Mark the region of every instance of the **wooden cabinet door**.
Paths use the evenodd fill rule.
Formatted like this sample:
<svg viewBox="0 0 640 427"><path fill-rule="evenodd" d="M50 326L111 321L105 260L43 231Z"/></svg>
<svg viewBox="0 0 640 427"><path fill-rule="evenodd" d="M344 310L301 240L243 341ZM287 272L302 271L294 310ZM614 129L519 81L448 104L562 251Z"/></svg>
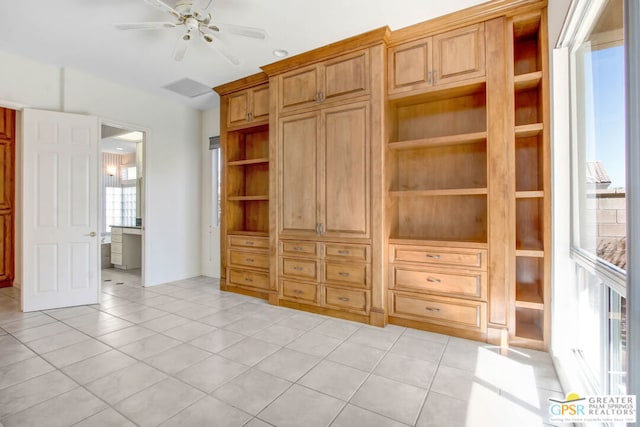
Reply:
<svg viewBox="0 0 640 427"><path fill-rule="evenodd" d="M279 230L281 235L300 236L317 236L316 227L319 222L318 209L317 205L319 186L318 177L318 164L319 113L313 112L290 116L280 120L278 136L279 142L278 152L279 158L278 166L279 178Z"/></svg>
<svg viewBox="0 0 640 427"><path fill-rule="evenodd" d="M323 132L321 182L325 185L321 187L322 222L324 227L324 237L353 237L364 238L369 237L370 161L369 126L369 103L363 102L322 110L324 128Z"/></svg>
<svg viewBox="0 0 640 427"><path fill-rule="evenodd" d="M365 95L369 93L369 60L368 51L366 50L353 54L346 55L327 61L323 65L322 103L337 101L346 98L356 96Z"/></svg>
<svg viewBox="0 0 640 427"><path fill-rule="evenodd" d="M11 286L14 278L14 237L13 239L15 214L14 201L14 191L15 181L14 176L15 160L14 117L14 111L7 109L0 108L0 287L7 286Z"/></svg>
<svg viewBox="0 0 640 427"><path fill-rule="evenodd" d="M471 78L485 76L485 47L484 24L480 23L437 35L433 37L433 68L436 73L433 77L434 84L442 84L455 82Z"/></svg>
<svg viewBox="0 0 640 427"><path fill-rule="evenodd" d="M298 69L282 74L279 78L279 107L280 111L287 111L312 106L316 104L320 85L320 71L317 65L307 67Z"/></svg>
<svg viewBox="0 0 640 427"><path fill-rule="evenodd" d="M432 38L429 37L390 48L388 52L388 94L400 93L428 87L432 85L431 81L432 63L431 65L432 49Z"/></svg>
<svg viewBox="0 0 640 427"><path fill-rule="evenodd" d="M250 91L242 91L228 95L227 124L230 127L242 125L246 124L248 121Z"/></svg>
<svg viewBox="0 0 640 427"><path fill-rule="evenodd" d="M264 121L268 122L269 114L269 89L268 85L264 85L259 87L252 90L251 97L251 121L254 122L265 120Z"/></svg>

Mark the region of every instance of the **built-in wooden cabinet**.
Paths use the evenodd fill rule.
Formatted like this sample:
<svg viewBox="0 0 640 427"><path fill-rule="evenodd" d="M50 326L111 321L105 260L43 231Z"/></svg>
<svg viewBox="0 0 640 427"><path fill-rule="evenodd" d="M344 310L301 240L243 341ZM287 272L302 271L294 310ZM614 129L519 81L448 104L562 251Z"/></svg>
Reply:
<svg viewBox="0 0 640 427"><path fill-rule="evenodd" d="M384 326L391 323L506 345L515 344L546 350L549 342L550 217L548 61L545 0L499 0L392 32L385 27L265 66L263 73L216 88L222 96L223 197L223 289L269 298L270 303Z"/></svg>
<svg viewBox="0 0 640 427"><path fill-rule="evenodd" d="M309 66L283 73L278 77L279 83L279 91L278 102L280 113L299 109L314 107L318 105L325 105L355 97L369 95L369 57L367 49L357 52L344 55Z"/></svg>
<svg viewBox="0 0 640 427"><path fill-rule="evenodd" d="M227 95L227 127L256 125L262 123L268 123L269 115L269 88L267 84Z"/></svg>
<svg viewBox="0 0 640 427"><path fill-rule="evenodd" d="M398 45L389 49L388 77L388 91L389 95L428 89L442 85L458 82L462 80L483 77L485 73L485 47L484 24L480 23Z"/></svg>
<svg viewBox="0 0 640 427"><path fill-rule="evenodd" d="M359 102L283 117L279 123L278 160L279 192L279 231L282 236L312 237L369 237L370 152L368 135L369 131L369 109L367 103Z"/></svg>

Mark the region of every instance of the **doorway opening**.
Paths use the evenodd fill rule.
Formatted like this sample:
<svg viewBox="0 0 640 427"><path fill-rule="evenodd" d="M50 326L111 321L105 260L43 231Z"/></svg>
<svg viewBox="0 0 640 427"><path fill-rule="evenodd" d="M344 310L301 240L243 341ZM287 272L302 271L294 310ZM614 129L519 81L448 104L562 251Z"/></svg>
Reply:
<svg viewBox="0 0 640 427"><path fill-rule="evenodd" d="M144 206L144 152L145 132L116 125L102 123L101 128L100 153L100 231L101 253L100 259L103 285L144 285Z"/></svg>

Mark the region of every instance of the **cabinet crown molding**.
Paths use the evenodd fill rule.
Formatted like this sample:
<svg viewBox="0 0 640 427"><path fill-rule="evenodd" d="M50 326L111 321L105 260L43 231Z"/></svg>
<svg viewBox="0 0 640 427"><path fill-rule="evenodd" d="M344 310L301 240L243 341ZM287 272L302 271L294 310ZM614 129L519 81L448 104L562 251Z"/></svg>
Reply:
<svg viewBox="0 0 640 427"><path fill-rule="evenodd" d="M380 28L327 45L262 67L261 68L269 77L300 67L310 65L348 53L359 50L382 43L386 44L391 32L388 25Z"/></svg>
<svg viewBox="0 0 640 427"><path fill-rule="evenodd" d="M268 77L265 73L261 72L237 80L214 87L213 90L221 96L236 92L240 90L247 89L263 83L268 83Z"/></svg>

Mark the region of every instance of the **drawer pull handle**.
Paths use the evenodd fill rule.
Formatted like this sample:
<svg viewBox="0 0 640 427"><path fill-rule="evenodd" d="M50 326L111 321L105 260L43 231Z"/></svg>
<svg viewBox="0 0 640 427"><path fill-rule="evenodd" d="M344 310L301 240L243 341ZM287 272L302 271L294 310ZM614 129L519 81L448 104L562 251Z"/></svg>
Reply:
<svg viewBox="0 0 640 427"><path fill-rule="evenodd" d="M293 250L299 252L304 250L303 247L297 246L293 248Z"/></svg>
<svg viewBox="0 0 640 427"><path fill-rule="evenodd" d="M350 251L348 250L337 250L338 254L345 255L351 254L350 253Z"/></svg>
<svg viewBox="0 0 640 427"><path fill-rule="evenodd" d="M428 254L426 254L427 259L428 258L435 259L440 259L440 255Z"/></svg>
<svg viewBox="0 0 640 427"><path fill-rule="evenodd" d="M339 297L338 299L341 301L347 302L350 301L350 298L346 297Z"/></svg>
<svg viewBox="0 0 640 427"><path fill-rule="evenodd" d="M346 272L339 272L338 274L343 277L349 277L350 275L350 273Z"/></svg>
<svg viewBox="0 0 640 427"><path fill-rule="evenodd" d="M246 282L252 283L253 281L254 280L248 277L246 277L245 279L245 283Z"/></svg>
<svg viewBox="0 0 640 427"><path fill-rule="evenodd" d="M252 241L245 241L245 245L249 245L250 246L254 245L254 242Z"/></svg>
<svg viewBox="0 0 640 427"><path fill-rule="evenodd" d="M429 276L426 280L431 283L441 283L441 280L436 278L430 277Z"/></svg>
<svg viewBox="0 0 640 427"><path fill-rule="evenodd" d="M441 310L438 308L426 307L425 310L431 312L438 312Z"/></svg>
<svg viewBox="0 0 640 427"><path fill-rule="evenodd" d="M254 261L254 259L250 258L245 258L245 261L251 263L255 262Z"/></svg>
<svg viewBox="0 0 640 427"><path fill-rule="evenodd" d="M298 289L294 289L293 292L295 294L303 294L303 291Z"/></svg>
<svg viewBox="0 0 640 427"><path fill-rule="evenodd" d="M299 266L296 266L292 268L294 269L292 270L301 271L303 270L303 268Z"/></svg>

